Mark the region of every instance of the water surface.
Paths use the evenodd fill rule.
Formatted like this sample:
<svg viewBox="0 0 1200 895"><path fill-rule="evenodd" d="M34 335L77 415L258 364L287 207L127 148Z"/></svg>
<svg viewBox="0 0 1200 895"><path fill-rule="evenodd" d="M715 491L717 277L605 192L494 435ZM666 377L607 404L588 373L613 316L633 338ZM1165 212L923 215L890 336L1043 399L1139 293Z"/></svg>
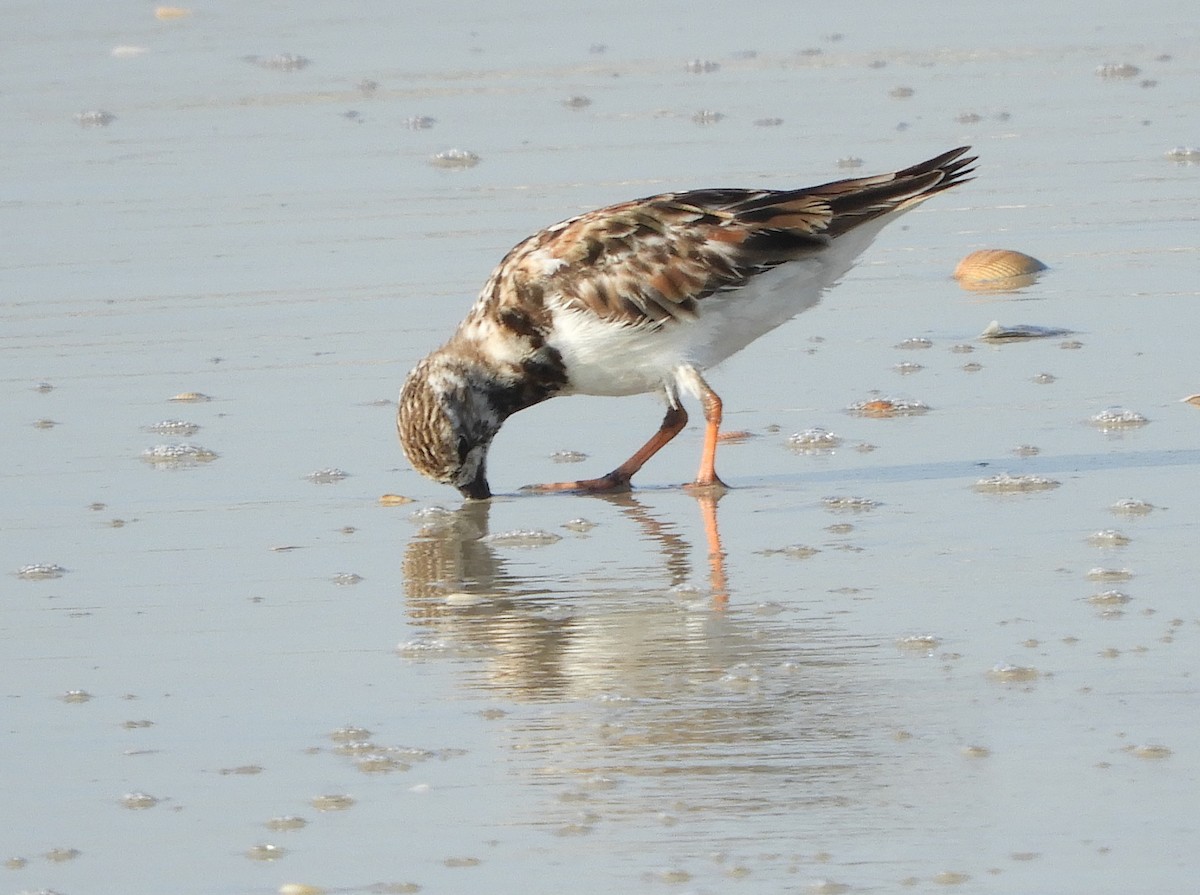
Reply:
<svg viewBox="0 0 1200 895"><path fill-rule="evenodd" d="M272 892L289 881L345 891L491 892L1189 891L1195 875L1198 701L1194 547L1199 533L1195 391L1197 167L1165 160L1169 148L1195 142L1196 22L1175 4L961 6L951 22L887 10L700 4L266 6L216 2L164 21L147 9L9 3L2 103L8 124L0 321L3 693L5 795L0 816L3 891ZM720 473L734 488L714 505L676 488L693 474L703 434L695 424L644 470L628 498L521 497L521 484L603 473L652 432L662 412L652 398L556 400L511 419L493 449L491 506L469 506L408 470L393 437L391 403L407 368L446 337L501 254L535 228L603 203L679 187L797 185L903 166L966 142L981 156L978 178L893 225L823 304L714 373L730 425L755 437L720 448ZM1051 269L1019 293L966 293L948 277L961 256L982 247L1021 249ZM1071 329L1069 337L994 344L976 338L993 321ZM873 420L845 410L877 394L927 403L922 416ZM143 450L187 440L218 456L180 469L144 462ZM1003 473L1053 479L1050 490L984 494L975 482ZM786 438L817 425L843 437L836 451L800 455ZM1087 421L1114 404L1146 416L1147 425L1106 430ZM428 161L450 147L478 153L477 167L446 171ZM293 72L252 63L284 52L312 60ZM201 427L185 439L146 430L168 418ZM495 537L523 530L555 534L537 547ZM17 571L37 563L63 567L62 576L29 580ZM1133 78L1100 78L1104 63L1138 66ZM1144 515L1112 512L1124 497L1153 505ZM116 119L85 128L73 116L101 109ZM555 450L587 453L583 465L554 463ZM350 476L321 485L306 476L334 468Z"/></svg>

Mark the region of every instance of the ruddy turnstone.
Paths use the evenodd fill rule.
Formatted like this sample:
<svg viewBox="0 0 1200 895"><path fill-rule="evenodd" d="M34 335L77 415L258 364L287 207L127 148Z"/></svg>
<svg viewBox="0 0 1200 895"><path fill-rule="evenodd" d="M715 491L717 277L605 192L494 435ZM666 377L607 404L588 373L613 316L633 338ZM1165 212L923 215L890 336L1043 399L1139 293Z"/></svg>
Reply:
<svg viewBox="0 0 1200 895"><path fill-rule="evenodd" d="M710 189L661 194L592 211L548 227L520 243L502 259L453 337L412 369L400 393L397 422L402 447L417 472L455 487L468 499L490 498L485 462L491 442L508 416L554 396L576 394L615 396L658 391L668 409L658 431L625 462L601 478L534 486L534 491L616 491L629 489L632 476L683 429L689 417L679 401L682 391L700 399L707 425L700 467L693 487L720 487L714 464L723 404L702 373L818 301L825 290L839 281L886 223L936 194L968 180L974 158L961 147L894 173L844 180L798 190Z"/></svg>

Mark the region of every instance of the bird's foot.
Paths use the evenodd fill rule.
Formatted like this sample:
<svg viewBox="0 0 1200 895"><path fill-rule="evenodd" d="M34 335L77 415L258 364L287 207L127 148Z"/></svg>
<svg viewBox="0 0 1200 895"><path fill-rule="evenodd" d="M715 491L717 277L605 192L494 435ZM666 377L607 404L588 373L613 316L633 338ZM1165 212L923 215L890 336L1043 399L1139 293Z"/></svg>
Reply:
<svg viewBox="0 0 1200 895"><path fill-rule="evenodd" d="M520 490L524 492L543 494L548 493L564 493L602 494L627 492L633 489L629 477L610 474L598 478L566 482L536 484L524 486Z"/></svg>
<svg viewBox="0 0 1200 895"><path fill-rule="evenodd" d="M682 487L687 491L698 497L720 497L728 491L729 487L719 478L714 475L710 481L702 481L698 480L694 482L684 484Z"/></svg>

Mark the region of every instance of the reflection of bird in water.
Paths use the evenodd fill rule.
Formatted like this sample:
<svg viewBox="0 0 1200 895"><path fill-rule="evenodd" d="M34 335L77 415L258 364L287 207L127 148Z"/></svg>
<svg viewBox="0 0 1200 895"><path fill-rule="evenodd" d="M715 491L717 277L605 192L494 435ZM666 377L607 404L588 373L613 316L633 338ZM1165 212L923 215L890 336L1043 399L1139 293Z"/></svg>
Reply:
<svg viewBox="0 0 1200 895"><path fill-rule="evenodd" d="M528 681L513 688L552 693L562 689L557 669L562 641L569 636L570 619L546 614L529 598L544 597L547 591L534 579L524 579L509 572L497 550L487 541L490 503L468 502L456 510L434 513L408 543L403 558L403 579L410 617L450 653L480 654L488 658L490 665L516 669L515 678Z"/></svg>
<svg viewBox="0 0 1200 895"><path fill-rule="evenodd" d="M655 551L651 564L627 554L617 576L609 566L598 581L586 581L589 570L548 565L547 571L522 574L534 564L508 560L505 550L485 540L490 522L505 506L476 501L433 519L410 539L404 554L405 589L412 622L424 632L405 656L435 662L452 657L465 689L496 695L511 711L495 719L488 735L512 747L505 773L538 784L531 823L574 834L597 822L629 822L640 839L654 839L658 815L677 815L693 831L706 822L727 830L730 815L739 815L739 834L779 838L778 818L812 808L857 809L879 798L879 786L895 771L890 714L895 695L877 671L862 671L878 654L878 644L844 630L835 621L781 608L715 605L709 594L678 589L705 566L694 545L653 504L656 497L677 503L679 494L604 497L605 525L634 521L641 542ZM701 502L702 524L716 535L717 505ZM516 708L523 703L548 703L553 710ZM723 589L723 572L708 582Z"/></svg>
<svg viewBox="0 0 1200 895"><path fill-rule="evenodd" d="M564 583L561 575L523 576L513 573L497 547L487 540L491 503L469 501L454 511L442 511L428 516L405 550L403 565L405 591L411 618L451 651L489 655L490 673L517 691L556 692L568 687L573 665L594 651L583 646L595 624L630 626L629 636L641 637L662 621L673 627L680 622L680 600L723 608L728 596L716 519L716 496L699 500L708 542L708 598L684 587L692 580L695 550L670 521L663 521L630 493L601 498L638 526L642 542L653 545L660 563L648 569L626 569L635 581L630 587L608 578L593 582L573 577ZM630 606L623 598L649 593L664 594L676 589L674 603L658 599L649 607L643 599ZM574 613L574 605L581 597L589 600L588 613ZM612 612L595 613L598 599ZM613 643L615 654L630 652ZM635 622L640 613L648 613L648 617Z"/></svg>
<svg viewBox="0 0 1200 895"><path fill-rule="evenodd" d="M427 515L422 527L409 543L404 556L403 570L406 594L411 606L422 605L431 598L439 601L451 592L493 594L511 584L505 577L494 551L483 538L487 535L490 504L467 503L455 511L435 512Z"/></svg>
<svg viewBox="0 0 1200 895"><path fill-rule="evenodd" d="M403 570L406 594L410 600L436 599L440 602L449 594L524 596L544 592L536 588L522 588L521 581L504 571L502 560L488 541L490 504L465 502L458 510L437 510L424 518L422 527L406 548ZM692 546L675 531L674 525L658 518L639 500L629 493L599 496L601 500L620 509L621 513L637 523L646 542L658 544L670 587L689 581L692 567ZM717 503L720 497L706 495L697 499L705 529L709 554L711 591L715 600L722 604L728 597L723 562L724 557L717 520Z"/></svg>

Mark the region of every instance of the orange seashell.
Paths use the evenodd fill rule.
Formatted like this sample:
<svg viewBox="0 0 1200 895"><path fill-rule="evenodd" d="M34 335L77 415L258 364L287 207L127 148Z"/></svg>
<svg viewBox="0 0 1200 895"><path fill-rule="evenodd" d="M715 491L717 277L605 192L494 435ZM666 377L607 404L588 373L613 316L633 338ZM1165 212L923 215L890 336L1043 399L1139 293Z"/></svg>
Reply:
<svg viewBox="0 0 1200 895"><path fill-rule="evenodd" d="M885 399L878 399L865 402L861 405L860 412L866 415L877 416L888 416L896 413L896 407L893 401Z"/></svg>
<svg viewBox="0 0 1200 895"><path fill-rule="evenodd" d="M1040 272L1048 269L1044 263L1026 254L1014 250L986 249L973 252L960 261L952 275L963 288L975 291L1005 291L1032 284Z"/></svg>
<svg viewBox="0 0 1200 895"><path fill-rule="evenodd" d="M160 20L169 20L183 18L191 15L191 10L183 7L163 6L157 6L154 11L154 16Z"/></svg>
<svg viewBox="0 0 1200 895"><path fill-rule="evenodd" d="M385 507L400 506L414 502L414 498L392 493L387 493L380 496L378 501L380 505Z"/></svg>

